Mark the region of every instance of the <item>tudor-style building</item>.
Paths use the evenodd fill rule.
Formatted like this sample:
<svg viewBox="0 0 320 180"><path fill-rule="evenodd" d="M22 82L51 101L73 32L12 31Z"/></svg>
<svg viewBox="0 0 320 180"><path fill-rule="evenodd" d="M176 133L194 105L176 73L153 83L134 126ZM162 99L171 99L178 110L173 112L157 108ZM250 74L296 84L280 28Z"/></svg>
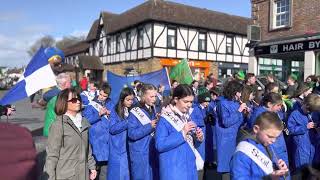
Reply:
<svg viewBox="0 0 320 180"><path fill-rule="evenodd" d="M183 58L189 59L189 63L194 75L199 78L209 74L209 72L213 72L220 77L232 74L240 69L247 70L248 66L249 56L246 37L247 29L250 19L246 18L194 7L162 0L152 0L144 3L127 11L120 14L115 14L107 12L102 12L98 20L94 22L87 37L87 41L90 45L89 52L89 56L99 56L106 69L120 75L126 74L129 69L139 73L145 73L161 69L163 67L171 67L177 64Z"/></svg>

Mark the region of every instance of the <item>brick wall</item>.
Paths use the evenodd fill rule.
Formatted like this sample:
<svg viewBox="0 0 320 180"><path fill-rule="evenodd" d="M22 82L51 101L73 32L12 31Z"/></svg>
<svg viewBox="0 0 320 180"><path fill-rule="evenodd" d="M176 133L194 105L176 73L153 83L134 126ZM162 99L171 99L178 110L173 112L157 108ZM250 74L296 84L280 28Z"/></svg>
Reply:
<svg viewBox="0 0 320 180"><path fill-rule="evenodd" d="M252 6L252 24L256 24L261 26L261 35L262 40L268 40L283 37L309 34L320 33L320 0L292 0L293 4L292 5L292 28L286 28L277 30L269 31L270 20L269 16L270 12L270 0L251 0Z"/></svg>

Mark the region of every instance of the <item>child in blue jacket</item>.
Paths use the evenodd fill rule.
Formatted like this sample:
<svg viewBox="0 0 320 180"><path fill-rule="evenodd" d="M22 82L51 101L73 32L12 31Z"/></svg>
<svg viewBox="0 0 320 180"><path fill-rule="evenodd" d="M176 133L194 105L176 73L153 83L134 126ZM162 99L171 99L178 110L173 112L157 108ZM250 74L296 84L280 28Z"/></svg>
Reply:
<svg viewBox="0 0 320 180"><path fill-rule="evenodd" d="M131 176L132 180L155 180L159 178L158 169L158 154L155 148L154 136L155 130L158 120L158 118L155 106L157 92L156 87L150 84L144 84L141 89L141 100L138 106L131 109L128 119L128 130L129 146L131 170Z"/></svg>
<svg viewBox="0 0 320 180"><path fill-rule="evenodd" d="M107 180L130 180L129 161L129 153L127 147L128 141L127 143L128 122L127 118L129 115L129 111L133 103L134 95L134 91L130 88L124 88L120 94L119 100L114 109L112 109L110 117L110 130L109 128L110 136L110 147L108 167L107 174Z"/></svg>
<svg viewBox="0 0 320 180"><path fill-rule="evenodd" d="M252 134L251 134L238 144L235 152L232 158L231 165L231 176L233 180L247 180L262 179L266 178L271 179L277 179L280 177L284 177L288 173L288 169L286 163L281 159L277 159L277 156L273 153L273 149L268 146L275 142L277 137L280 135L283 129L283 125L277 114L273 112L264 112L258 116L254 124Z"/></svg>
<svg viewBox="0 0 320 180"><path fill-rule="evenodd" d="M303 101L302 106L291 113L288 120L288 127L290 134L293 138L294 145L294 166L296 170L300 171L304 167L312 164L314 159L315 153L315 149L317 142L317 138L319 135L315 129L317 124L312 117L311 112L319 111L320 103L320 97L315 94L309 94Z"/></svg>

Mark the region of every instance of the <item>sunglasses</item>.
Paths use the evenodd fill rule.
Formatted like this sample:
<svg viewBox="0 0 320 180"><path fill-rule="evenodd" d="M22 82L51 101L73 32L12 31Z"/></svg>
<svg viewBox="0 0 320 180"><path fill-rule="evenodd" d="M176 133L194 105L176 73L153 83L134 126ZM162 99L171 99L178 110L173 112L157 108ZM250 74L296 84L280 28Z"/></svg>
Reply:
<svg viewBox="0 0 320 180"><path fill-rule="evenodd" d="M67 101L67 102L76 103L79 101L80 101L80 99L76 97L74 98L73 98Z"/></svg>

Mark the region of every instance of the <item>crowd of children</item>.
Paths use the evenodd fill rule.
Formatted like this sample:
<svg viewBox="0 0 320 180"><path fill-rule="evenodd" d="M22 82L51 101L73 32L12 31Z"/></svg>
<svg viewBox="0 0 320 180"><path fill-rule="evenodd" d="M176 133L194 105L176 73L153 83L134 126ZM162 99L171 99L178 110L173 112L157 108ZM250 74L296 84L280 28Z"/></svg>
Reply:
<svg viewBox="0 0 320 180"><path fill-rule="evenodd" d="M310 81L305 82L298 85L295 76L289 76L287 91L282 91L272 74L268 76L268 84L262 89L255 84L256 78L254 74L248 73L244 80L237 78L231 78L224 83L222 88L217 88L215 79L210 76L203 82L193 81L191 85L179 84L174 80L169 98L163 95L164 86L148 84L135 80L133 88L125 87L120 93L119 99L114 104L109 97L112 88L106 83L98 85L93 82L88 82L88 89L81 92L82 115L91 125L88 138L96 164L99 179L118 180L170 180L191 180L204 179L207 168L216 168L222 179L292 179L296 177L305 178L307 173L316 175L320 160L320 131L319 127L320 115L320 98L317 84Z"/></svg>

